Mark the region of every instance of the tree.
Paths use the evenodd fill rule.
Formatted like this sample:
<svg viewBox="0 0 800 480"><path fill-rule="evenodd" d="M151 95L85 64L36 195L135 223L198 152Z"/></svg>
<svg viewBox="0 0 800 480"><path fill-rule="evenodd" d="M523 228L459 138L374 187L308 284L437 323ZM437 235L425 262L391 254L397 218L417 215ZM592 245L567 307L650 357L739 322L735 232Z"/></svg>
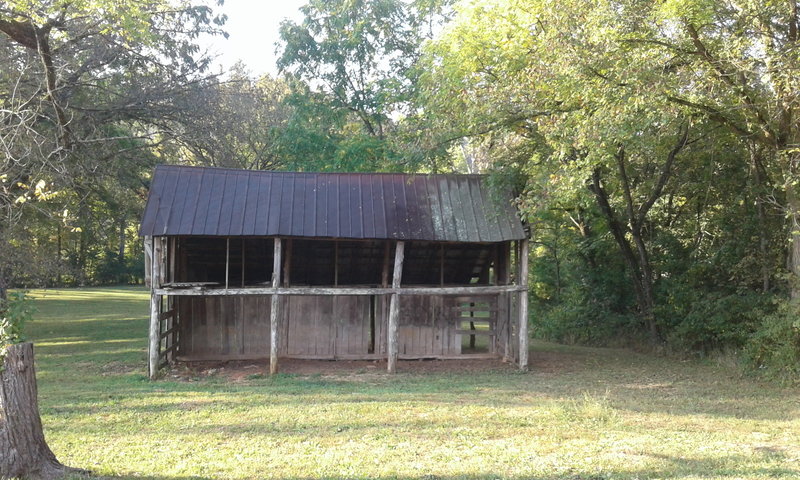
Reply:
<svg viewBox="0 0 800 480"><path fill-rule="evenodd" d="M32 343L23 341L22 331L24 323L30 319L33 313L30 304L23 293L16 293L12 298L0 301L0 478L20 478L43 479L58 478L69 472L80 473L85 471L66 467L58 461L44 439L38 406Z"/></svg>
<svg viewBox="0 0 800 480"><path fill-rule="evenodd" d="M548 2L499 2L485 6L479 3L465 9L439 42L433 45L429 62L429 108L462 112L463 121L446 135L484 135L495 130L521 136L547 147L538 160L549 165L553 185L548 190L571 190L589 187L629 270L632 290L636 293L638 312L654 341L660 338L654 312L654 273L647 238L650 211L661 198L675 168L676 160L689 142L689 122L681 107L671 105L643 87L647 79L623 80L616 75L616 71L641 72L644 66L663 59L617 55L607 49L612 33L605 36L587 34L595 29L614 29L612 8L598 5L588 14L577 16L581 7L571 4L554 6Z"/></svg>
<svg viewBox="0 0 800 480"><path fill-rule="evenodd" d="M224 19L214 17L210 8L165 0L73 2L57 0L38 2L13 0L0 3L0 54L4 67L0 73L0 146L3 150L0 198L3 219L0 223L0 303L4 334L0 338L3 366L0 376L0 477L51 478L61 476L69 470L59 463L45 443L37 405L32 344L20 342L20 317L6 298L18 241L18 232L31 229L31 208L40 206L36 200L77 199L75 207L84 217L89 210L87 200L99 198L113 204L122 185L105 181L131 172L134 179L142 167L141 154L173 139L179 103L175 98L192 95L214 79L203 73L208 59L194 56L199 52L193 41L202 32L215 33ZM81 242L81 262L85 262L86 242Z"/></svg>
<svg viewBox="0 0 800 480"><path fill-rule="evenodd" d="M691 2L645 2L498 0L460 3L457 17L427 49L421 104L440 138L453 144L494 145L487 154L504 171L506 158L513 158L511 172L523 172L529 182L520 202L531 221L558 222L577 233L573 241L583 243L596 234L611 237L627 270L628 289L635 293L637 315L653 341L690 333L676 314L679 309L686 318L698 316L677 307L673 301L684 287L677 279L698 285L722 299L749 298L750 291L768 292L778 269L773 229L782 227L770 214L768 194L779 200L781 189L769 191L771 179L780 171L771 161L770 147L732 126L757 125L758 115L723 84L707 59L683 26L692 15L718 10L732 16L731 3ZM752 69L744 78L764 69L751 57L761 55L760 44L748 41L730 46L727 63L741 57ZM758 15L748 17L699 30L716 38L729 36ZM698 265L713 263L724 267L725 276L742 280L734 288L709 282L718 275ZM718 213L735 207L743 229L738 239L727 238L729 216ZM719 246L722 238L734 242L736 255L724 256L705 245ZM760 281L741 273L741 264L757 260ZM534 228L534 243L555 246L549 227L539 234ZM762 95L756 104L776 104L767 97L777 86L752 87ZM588 265L606 258L588 256L579 248ZM559 255L559 273L572 264ZM764 302L755 298L747 308L761 308ZM765 8L774 16L784 7ZM596 282L588 282L584 288L597 290ZM730 311L725 321L739 322ZM515 154L502 153L511 144ZM761 115L775 120L780 113ZM729 125L717 113L729 115ZM710 100L698 103L701 94ZM581 297L596 300L597 294Z"/></svg>
<svg viewBox="0 0 800 480"><path fill-rule="evenodd" d="M0 138L4 156L2 172L3 188L0 201L5 220L0 227L0 298L4 295L14 266L3 261L13 257L14 246L9 243L8 229L16 222L27 221L30 216L22 214L33 205L19 200L42 182L52 192L73 192L78 205L58 205L57 213L67 208L86 214L85 201L97 193L103 178L114 178L121 171L139 172L144 159L153 157L143 153L174 140L176 131L174 127L181 105L176 99L196 94L215 79L203 73L208 62L192 41L202 32L216 33L224 18L215 17L209 7L175 4L167 0L77 3L52 0L44 2L9 1L0 5L0 54L5 67L0 74Z"/></svg>
<svg viewBox="0 0 800 480"><path fill-rule="evenodd" d="M302 8L304 19L299 23L287 21L281 25L281 54L278 64L283 71L293 77L291 102L295 104L296 121L291 121L288 129L300 134L301 141L294 143L287 138L285 144L292 149L305 149L314 138L322 141L320 151L336 151L328 158L333 168L394 170L419 168L420 160L427 156L427 145L422 147L415 122L407 121L418 114L414 100L420 72L417 63L423 42L435 35L450 13L451 0L420 0L409 2L398 0L365 1L361 0L312 0ZM318 115L326 122L323 128L304 129L313 117L301 118L309 114Z"/></svg>
<svg viewBox="0 0 800 480"><path fill-rule="evenodd" d="M410 23L409 6L398 0L361 1L343 0L313 0L301 9L305 16L300 25L286 20L281 26L281 37L284 44L282 54L278 62L279 67L319 87L329 95L334 106L348 110L358 117L368 134L384 138L390 122L389 116L406 98L406 92L409 87L408 72L412 65L418 44L414 29Z"/></svg>
<svg viewBox="0 0 800 480"><path fill-rule="evenodd" d="M288 122L293 110L287 101L290 91L287 82L266 75L257 79L250 78L243 65L237 63L229 74L228 80L208 86L202 95L181 99L189 103L182 110L188 115L179 121L186 131L180 135L178 147L189 152L189 160L193 163L220 167L268 170L280 168L285 164L278 151L276 138Z"/></svg>
<svg viewBox="0 0 800 480"><path fill-rule="evenodd" d="M782 2L717 2L709 0L672 0L659 5L636 5L644 22L620 39L635 52L656 52L670 56L669 69L660 76L682 79L660 82L663 95L670 101L723 126L749 144L757 162L762 163L780 178L785 194L786 215L789 219L789 266L794 276L791 285L791 297L800 297L800 191L800 126L797 103L800 92L800 56L798 49L800 21L797 2L793 0ZM765 180L762 173L759 184ZM763 173L763 166L756 171Z"/></svg>

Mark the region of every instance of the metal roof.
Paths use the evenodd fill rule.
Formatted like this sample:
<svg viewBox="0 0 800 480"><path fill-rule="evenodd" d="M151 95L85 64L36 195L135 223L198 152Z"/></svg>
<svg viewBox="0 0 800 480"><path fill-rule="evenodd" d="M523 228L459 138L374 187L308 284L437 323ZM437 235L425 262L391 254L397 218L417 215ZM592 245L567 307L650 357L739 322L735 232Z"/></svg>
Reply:
<svg viewBox="0 0 800 480"><path fill-rule="evenodd" d="M490 192L482 175L448 175L278 172L161 165L156 167L140 229L140 236L196 235L201 236L276 236L443 241L454 242L494 242L522 239L526 235L509 195L498 201Z"/></svg>

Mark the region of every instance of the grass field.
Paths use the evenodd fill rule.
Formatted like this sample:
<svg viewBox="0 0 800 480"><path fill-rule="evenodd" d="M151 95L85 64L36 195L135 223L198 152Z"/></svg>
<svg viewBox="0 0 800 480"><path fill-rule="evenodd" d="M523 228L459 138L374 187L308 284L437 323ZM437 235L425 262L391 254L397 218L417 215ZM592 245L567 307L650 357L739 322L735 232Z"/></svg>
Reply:
<svg viewBox="0 0 800 480"><path fill-rule="evenodd" d="M517 374L512 369L470 374L439 373L386 375L378 372L353 371L336 375L278 375L275 379L253 374L238 382L214 375L189 381L174 379L151 382L145 378L147 293L130 287L94 289L34 291L39 314L29 326L29 338L35 341L42 416L49 444L61 461L104 477L179 479L200 478L351 479L593 479L749 479L800 478L800 391L745 380L724 367L644 356L620 350L580 348L534 343L531 374Z"/></svg>

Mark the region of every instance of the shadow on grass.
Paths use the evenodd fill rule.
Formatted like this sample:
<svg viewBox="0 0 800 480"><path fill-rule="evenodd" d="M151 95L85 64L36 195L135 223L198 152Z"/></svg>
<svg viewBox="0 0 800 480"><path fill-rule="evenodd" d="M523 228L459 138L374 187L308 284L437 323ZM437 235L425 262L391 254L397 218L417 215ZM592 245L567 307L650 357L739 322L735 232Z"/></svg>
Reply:
<svg viewBox="0 0 800 480"><path fill-rule="evenodd" d="M500 479L519 480L637 480L647 478L670 479L680 480L684 478L700 476L704 478L711 476L722 479L763 478L789 478L794 479L800 477L800 467L777 466L773 467L747 467L748 463L752 463L754 458L738 455L704 459L691 459L667 456L651 455L663 464L658 467L650 469L606 470L601 473L582 472L578 469L569 469L565 472L549 474L515 475L509 476L497 473L454 475L423 474L414 476L402 475L390 476L358 475L342 475L269 477L278 480L436 480L496 480ZM179 480L213 480L217 477L153 475L138 473L110 476L90 476L90 478L114 480L125 479ZM766 461L790 461L785 457L775 458L776 452L765 453L760 454L767 457ZM86 479L88 477L74 477Z"/></svg>

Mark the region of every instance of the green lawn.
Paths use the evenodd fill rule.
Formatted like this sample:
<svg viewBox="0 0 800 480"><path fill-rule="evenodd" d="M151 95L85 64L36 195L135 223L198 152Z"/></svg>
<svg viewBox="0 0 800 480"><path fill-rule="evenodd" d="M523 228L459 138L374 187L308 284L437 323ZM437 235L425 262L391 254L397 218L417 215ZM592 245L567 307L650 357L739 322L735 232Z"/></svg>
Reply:
<svg viewBox="0 0 800 480"><path fill-rule="evenodd" d="M508 371L466 374L441 373L388 375L355 371L337 376L251 376L238 383L214 375L194 381L166 380L151 382L145 378L147 293L134 287L36 291L38 317L29 326L30 338L35 342L42 415L49 444L62 462L113 478L209 478L343 479L347 478L476 479L743 479L800 478L800 392L741 378L723 367L651 357L619 350L580 348L534 343L531 374Z"/></svg>

